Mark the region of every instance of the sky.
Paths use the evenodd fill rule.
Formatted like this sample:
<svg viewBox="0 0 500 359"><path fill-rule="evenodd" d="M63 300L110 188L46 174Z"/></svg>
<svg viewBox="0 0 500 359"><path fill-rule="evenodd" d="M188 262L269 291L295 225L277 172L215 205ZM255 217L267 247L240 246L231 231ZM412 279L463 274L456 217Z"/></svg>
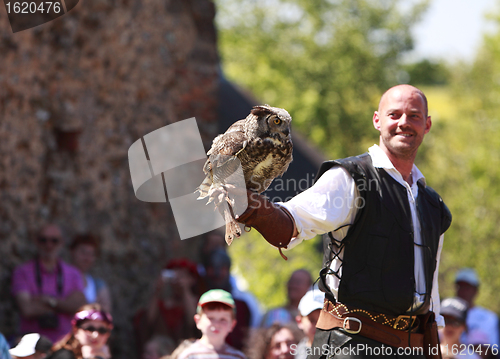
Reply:
<svg viewBox="0 0 500 359"><path fill-rule="evenodd" d="M447 59L453 62L460 60L472 61L482 39L482 33L494 30L494 25L485 21L484 14L488 11L496 11L500 5L500 0L431 0L431 4L419 24L415 26L413 33L415 37L415 48L409 56L412 61L424 58L439 59Z"/></svg>

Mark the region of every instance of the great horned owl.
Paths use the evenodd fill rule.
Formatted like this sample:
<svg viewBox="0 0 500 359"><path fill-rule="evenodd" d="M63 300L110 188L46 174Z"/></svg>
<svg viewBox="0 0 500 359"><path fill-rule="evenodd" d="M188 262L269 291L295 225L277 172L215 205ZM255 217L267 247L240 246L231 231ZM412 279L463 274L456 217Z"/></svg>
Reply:
<svg viewBox="0 0 500 359"><path fill-rule="evenodd" d="M292 119L288 112L283 109L265 105L254 107L246 118L238 121L231 125L225 133L218 136L214 139L211 148L207 153L209 157L204 166L203 170L206 175L205 179L197 189L200 194L198 199L209 197L208 203L212 202L214 191L224 191L226 201L230 206L229 211L225 209L223 215L226 222L226 241L229 245L234 238L240 236L241 230L232 213L232 202L224 190L225 179L234 172L240 163L243 170L245 184L247 189L260 193L266 190L270 185L273 179L284 174L292 160L293 145L291 139L290 127Z"/></svg>

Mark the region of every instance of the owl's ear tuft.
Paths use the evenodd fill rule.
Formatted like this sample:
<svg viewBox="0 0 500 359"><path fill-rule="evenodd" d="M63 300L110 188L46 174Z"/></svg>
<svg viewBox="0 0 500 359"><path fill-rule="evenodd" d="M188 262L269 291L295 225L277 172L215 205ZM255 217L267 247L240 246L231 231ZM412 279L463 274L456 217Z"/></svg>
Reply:
<svg viewBox="0 0 500 359"><path fill-rule="evenodd" d="M252 110L251 109L251 114L255 115L256 116L261 117L265 115L271 114L272 112L268 105L263 105L265 106L254 106Z"/></svg>

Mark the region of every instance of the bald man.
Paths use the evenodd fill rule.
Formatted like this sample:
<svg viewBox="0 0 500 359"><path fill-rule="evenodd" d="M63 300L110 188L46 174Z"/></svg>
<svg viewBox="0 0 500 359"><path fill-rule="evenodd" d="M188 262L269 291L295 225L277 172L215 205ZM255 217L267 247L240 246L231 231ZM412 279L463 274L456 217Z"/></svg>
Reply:
<svg viewBox="0 0 500 359"><path fill-rule="evenodd" d="M16 300L21 316L21 334L38 333L46 336L54 342L66 334L71 330L71 320L76 310L87 302L83 293L83 280L78 269L66 263L60 259L60 254L64 244L63 236L60 228L53 223L42 227L34 240L37 248L37 254L34 259L18 267L14 271L12 281L12 293Z"/></svg>
<svg viewBox="0 0 500 359"><path fill-rule="evenodd" d="M273 204L257 194L249 194L247 210L237 219L242 223L255 228L275 247L288 249L319 234L324 234L326 254L323 269L320 273L322 290L326 292L326 302L320 316L310 357L360 358L380 356L399 357L406 355L419 358L437 352L437 325L444 326L443 318L439 314L439 298L437 278L443 235L451 224L451 214L439 195L426 184L424 177L414 163L418 149L432 124L425 95L418 89L409 85L398 85L387 90L381 97L378 109L373 113L372 124L380 135L378 145L372 145L366 154L323 163L313 186L287 202Z"/></svg>

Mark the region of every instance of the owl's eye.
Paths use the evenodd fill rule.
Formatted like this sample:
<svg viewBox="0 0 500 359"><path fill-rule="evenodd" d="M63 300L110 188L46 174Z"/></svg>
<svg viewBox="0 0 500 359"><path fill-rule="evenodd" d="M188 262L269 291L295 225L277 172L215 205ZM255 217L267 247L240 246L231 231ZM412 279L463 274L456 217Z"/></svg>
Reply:
<svg viewBox="0 0 500 359"><path fill-rule="evenodd" d="M281 122L281 120L277 118L275 118L273 122L277 125L279 125Z"/></svg>

